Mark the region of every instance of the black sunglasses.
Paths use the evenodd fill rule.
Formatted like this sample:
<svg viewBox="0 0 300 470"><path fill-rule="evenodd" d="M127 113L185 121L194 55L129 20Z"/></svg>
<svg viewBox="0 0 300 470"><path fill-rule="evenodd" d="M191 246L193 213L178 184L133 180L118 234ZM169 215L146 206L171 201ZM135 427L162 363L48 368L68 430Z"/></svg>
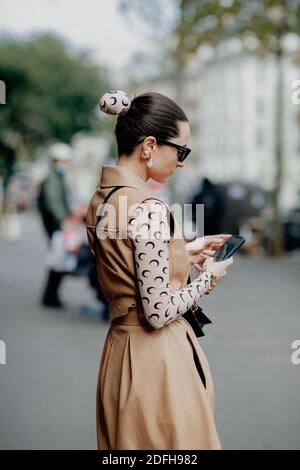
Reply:
<svg viewBox="0 0 300 470"><path fill-rule="evenodd" d="M190 148L173 143L166 140L161 139L157 139L157 143L160 144L174 147L175 148L178 150L177 154L179 163L180 162L183 162L187 157L190 154L191 150ZM138 144L144 141L146 139L144 138L137 142Z"/></svg>

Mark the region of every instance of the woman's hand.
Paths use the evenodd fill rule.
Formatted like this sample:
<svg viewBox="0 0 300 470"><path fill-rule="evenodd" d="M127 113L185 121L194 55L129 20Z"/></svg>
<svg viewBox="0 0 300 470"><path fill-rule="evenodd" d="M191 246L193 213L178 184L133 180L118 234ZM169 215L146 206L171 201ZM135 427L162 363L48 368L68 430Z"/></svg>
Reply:
<svg viewBox="0 0 300 470"><path fill-rule="evenodd" d="M233 258L231 255L231 257L223 261L215 262L213 257L208 257L203 264L203 267L207 268L209 271L216 275L218 281L223 278L226 274L226 270L233 262Z"/></svg>
<svg viewBox="0 0 300 470"><path fill-rule="evenodd" d="M186 248L190 260L190 264L194 266L197 271L201 271L201 266L207 258L212 256L215 252L227 239L231 237L231 234L219 234L217 235L210 235L198 238L186 244Z"/></svg>

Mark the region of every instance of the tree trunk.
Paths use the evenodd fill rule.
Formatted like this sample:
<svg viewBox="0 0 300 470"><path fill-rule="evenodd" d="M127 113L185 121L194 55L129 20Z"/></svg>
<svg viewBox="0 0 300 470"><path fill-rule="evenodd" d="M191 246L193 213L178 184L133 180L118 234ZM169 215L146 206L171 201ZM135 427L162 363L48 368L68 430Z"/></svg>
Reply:
<svg viewBox="0 0 300 470"><path fill-rule="evenodd" d="M184 74L184 64L182 60L181 61L180 56L175 58L175 101L179 106L183 107L183 102L182 98L183 98ZM178 176L176 171L169 181L170 186L171 196L172 203L179 202L179 196L177 176Z"/></svg>
<svg viewBox="0 0 300 470"><path fill-rule="evenodd" d="M280 197L282 188L283 168L283 56L280 41L276 53L276 59L277 81L275 91L275 115L274 113L275 124L274 128L275 134L275 168L274 185L270 195L270 199L272 218L271 222L272 228L270 248L270 255L275 256L280 256L283 252L283 227L280 215Z"/></svg>

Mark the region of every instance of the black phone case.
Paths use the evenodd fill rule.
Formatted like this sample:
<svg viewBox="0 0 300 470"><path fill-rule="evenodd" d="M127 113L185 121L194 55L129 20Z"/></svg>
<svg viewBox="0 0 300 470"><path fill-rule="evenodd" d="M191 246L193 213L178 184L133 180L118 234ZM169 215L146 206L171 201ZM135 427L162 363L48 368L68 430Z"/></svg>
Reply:
<svg viewBox="0 0 300 470"><path fill-rule="evenodd" d="M223 261L231 257L245 242L245 238L243 237L242 237L239 242L235 245L231 251L232 252L227 253L226 256L220 259L217 259L218 253L220 253L222 251L222 247L230 240L230 238L224 242L224 243L216 252L213 257L215 260L219 261Z"/></svg>

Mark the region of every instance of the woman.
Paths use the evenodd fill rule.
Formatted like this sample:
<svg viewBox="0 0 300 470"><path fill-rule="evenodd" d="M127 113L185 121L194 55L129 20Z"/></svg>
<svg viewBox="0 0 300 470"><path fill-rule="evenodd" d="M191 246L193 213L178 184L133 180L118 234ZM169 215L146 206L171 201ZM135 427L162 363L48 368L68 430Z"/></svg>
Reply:
<svg viewBox="0 0 300 470"><path fill-rule="evenodd" d="M176 168L184 168L183 161L190 151L186 146L190 135L188 119L183 111L174 101L159 93L146 93L135 97L131 102L122 90L105 93L100 101L100 107L105 113L118 115L115 131L118 148L118 159L116 165L103 165L99 186L90 203L87 216L87 229L90 247L96 258L99 282L109 303L111 322L102 353L98 378L96 404L98 449L115 450L134 449L222 449L214 421L214 388L208 362L191 326L182 316L203 294L208 293L216 282L223 278L232 259L216 263L211 256L229 235L205 237L187 245L180 233L179 226L170 208L155 196L146 182L150 178L164 184ZM191 263L200 273L197 278L187 285ZM196 365L197 360L202 368L200 372ZM171 218L174 229L171 234Z"/></svg>

